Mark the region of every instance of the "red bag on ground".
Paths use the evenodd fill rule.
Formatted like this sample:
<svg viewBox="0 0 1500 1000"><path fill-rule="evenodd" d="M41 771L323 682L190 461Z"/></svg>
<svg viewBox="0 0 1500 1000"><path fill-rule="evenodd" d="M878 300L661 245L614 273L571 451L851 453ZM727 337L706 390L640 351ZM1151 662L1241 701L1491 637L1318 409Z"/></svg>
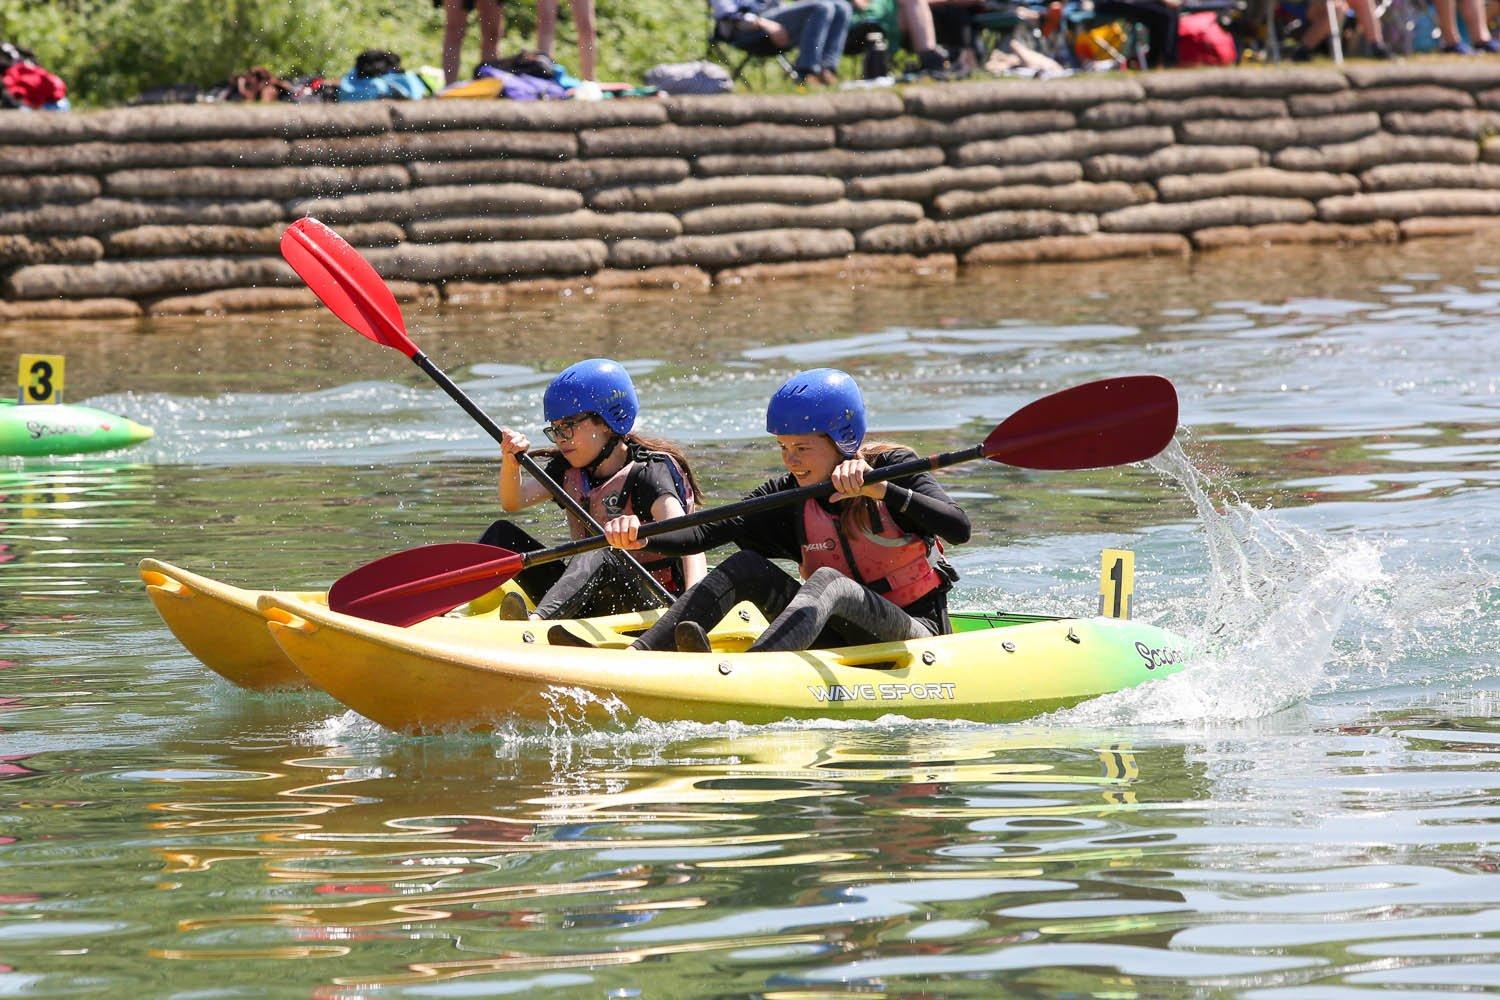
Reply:
<svg viewBox="0 0 1500 1000"><path fill-rule="evenodd" d="M32 109L40 109L49 104L62 100L67 94L66 84L57 76L34 63L22 61L14 63L6 69L0 80L0 85L18 102Z"/></svg>
<svg viewBox="0 0 1500 1000"><path fill-rule="evenodd" d="M1176 64L1181 67L1235 65L1239 57L1233 38L1219 23L1215 12L1200 12L1181 15L1179 20Z"/></svg>

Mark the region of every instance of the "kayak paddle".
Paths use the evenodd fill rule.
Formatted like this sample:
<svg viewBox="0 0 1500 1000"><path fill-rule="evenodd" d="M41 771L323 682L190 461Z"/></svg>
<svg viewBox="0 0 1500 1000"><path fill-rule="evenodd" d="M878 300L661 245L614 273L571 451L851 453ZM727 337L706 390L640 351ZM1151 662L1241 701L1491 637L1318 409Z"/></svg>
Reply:
<svg viewBox="0 0 1500 1000"><path fill-rule="evenodd" d="M375 343L396 349L407 356L472 417L497 443L502 440L502 429L410 339L395 295L366 259L342 237L315 218L305 217L291 224L281 236L280 249L285 260L324 304L350 327ZM597 534L603 527L526 453L516 455L521 466L549 491L553 499ZM674 596L632 557L629 562L662 605L670 605Z"/></svg>
<svg viewBox="0 0 1500 1000"><path fill-rule="evenodd" d="M871 483L901 478L982 458L1016 467L1041 470L1094 469L1142 461L1159 453L1170 441L1177 426L1177 397L1171 382L1159 375L1115 377L1068 388L1033 401L996 426L982 443L971 448L914 459L871 471L863 481ZM443 613L494 588L526 568L605 547L609 542L599 535L524 554L475 543L438 544L415 548L380 558L340 578L329 591L329 607L335 611L402 627ZM640 526L638 537L647 538L685 528L742 516L833 494L830 481L727 504Z"/></svg>

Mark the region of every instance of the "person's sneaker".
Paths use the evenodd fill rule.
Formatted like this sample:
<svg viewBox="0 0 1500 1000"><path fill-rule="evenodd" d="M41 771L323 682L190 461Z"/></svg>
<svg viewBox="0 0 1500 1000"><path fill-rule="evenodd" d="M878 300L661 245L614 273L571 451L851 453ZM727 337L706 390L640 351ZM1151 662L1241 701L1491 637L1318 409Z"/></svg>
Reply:
<svg viewBox="0 0 1500 1000"><path fill-rule="evenodd" d="M1368 44L1368 56L1373 59L1385 61L1393 58L1392 52L1385 44L1376 42Z"/></svg>
<svg viewBox="0 0 1500 1000"><path fill-rule="evenodd" d="M674 638L677 651L695 653L709 653L713 652L712 646L703 627L695 622L685 621L677 624L674 629Z"/></svg>
<svg viewBox="0 0 1500 1000"><path fill-rule="evenodd" d="M1315 58L1331 56L1331 47L1329 42L1326 38L1323 42L1311 46L1301 45L1292 52L1290 57L1291 61L1301 63L1309 62Z"/></svg>
<svg viewBox="0 0 1500 1000"><path fill-rule="evenodd" d="M1476 46L1478 50L1488 54L1493 54L1500 53L1500 39L1492 37Z"/></svg>
<svg viewBox="0 0 1500 1000"><path fill-rule="evenodd" d="M1450 45L1442 45L1441 52L1445 54L1460 55L1475 55L1475 50L1467 42L1459 41Z"/></svg>
<svg viewBox="0 0 1500 1000"><path fill-rule="evenodd" d="M555 646L585 648L594 648L593 644L587 640L574 634L562 625L554 625L548 630L547 635L548 645Z"/></svg>
<svg viewBox="0 0 1500 1000"><path fill-rule="evenodd" d="M508 591L501 600L498 611L498 618L503 621L524 621L529 619L529 610L525 598L519 593L515 591Z"/></svg>
<svg viewBox="0 0 1500 1000"><path fill-rule="evenodd" d="M917 71L917 75L928 77L935 80L946 80L957 79L963 71L954 65L947 51L940 46L918 54L919 65Z"/></svg>

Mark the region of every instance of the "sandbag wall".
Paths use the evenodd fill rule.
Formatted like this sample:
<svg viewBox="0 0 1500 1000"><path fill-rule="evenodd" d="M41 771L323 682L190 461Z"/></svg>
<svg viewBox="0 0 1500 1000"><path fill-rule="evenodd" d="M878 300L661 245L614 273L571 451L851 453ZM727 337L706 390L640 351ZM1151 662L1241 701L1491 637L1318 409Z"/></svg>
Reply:
<svg viewBox="0 0 1500 1000"><path fill-rule="evenodd" d="M1247 243L1369 241L1468 231L1500 218L1500 102L1500 66L1489 60L1436 60L1344 69L1208 70L1035 82L1002 81L804 96L714 97L571 104L447 101L307 107L188 106L55 115L0 113L0 318L129 316L313 305L275 249L283 226L302 215L317 215L363 249L403 299L492 297L571 284L602 288L689 287L804 271L937 268L1191 251Z"/></svg>

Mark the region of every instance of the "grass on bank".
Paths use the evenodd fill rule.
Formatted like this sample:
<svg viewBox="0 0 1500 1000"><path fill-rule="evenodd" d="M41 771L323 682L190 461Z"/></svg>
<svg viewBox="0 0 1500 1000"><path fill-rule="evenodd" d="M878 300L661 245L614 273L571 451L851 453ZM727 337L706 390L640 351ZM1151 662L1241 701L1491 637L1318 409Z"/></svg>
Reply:
<svg viewBox="0 0 1500 1000"><path fill-rule="evenodd" d="M287 79L306 74L343 75L365 48L396 51L406 66L440 65L443 13L428 0L17 0L0 0L0 38L34 49L43 64L65 78L75 107L120 106L149 87L182 82L207 87L258 64ZM637 82L652 65L703 58L709 25L706 0L596 0L600 79ZM505 1L501 55L535 47L535 0ZM569 69L577 70L575 35L567 2L561 2L557 56ZM772 66L748 71L743 84L756 91L789 92L798 89ZM478 59L478 18L472 16L461 63L467 73ZM842 72L847 80L858 75L857 59L845 58Z"/></svg>
<svg viewBox="0 0 1500 1000"><path fill-rule="evenodd" d="M285 78L316 73L341 77L364 49L388 49L400 55L405 66L440 65L443 14L427 0L111 0L0 0L0 38L33 49L41 63L67 81L75 107L119 106L149 87L177 83L211 85L258 64ZM657 64L702 58L708 26L705 0L596 0L600 79L638 81L645 70ZM501 55L535 47L535 3L505 3ZM567 2L561 3L557 58L576 72L575 35ZM472 16L465 40L463 64L466 73L478 59L478 16Z"/></svg>

